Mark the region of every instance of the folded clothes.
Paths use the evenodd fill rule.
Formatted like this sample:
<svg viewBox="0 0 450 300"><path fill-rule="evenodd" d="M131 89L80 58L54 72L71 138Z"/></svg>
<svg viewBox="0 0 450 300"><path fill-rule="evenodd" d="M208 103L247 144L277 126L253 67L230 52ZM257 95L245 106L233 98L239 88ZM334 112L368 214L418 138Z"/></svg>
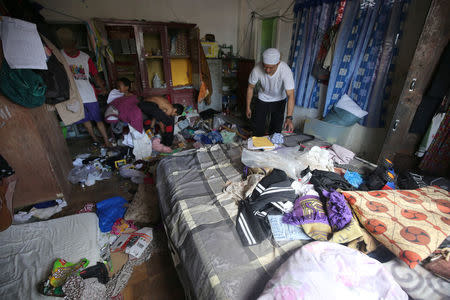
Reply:
<svg viewBox="0 0 450 300"><path fill-rule="evenodd" d="M348 164L355 156L355 154L351 151L343 147L336 144L333 144L329 150L328 150L332 159L335 163L342 164Z"/></svg>

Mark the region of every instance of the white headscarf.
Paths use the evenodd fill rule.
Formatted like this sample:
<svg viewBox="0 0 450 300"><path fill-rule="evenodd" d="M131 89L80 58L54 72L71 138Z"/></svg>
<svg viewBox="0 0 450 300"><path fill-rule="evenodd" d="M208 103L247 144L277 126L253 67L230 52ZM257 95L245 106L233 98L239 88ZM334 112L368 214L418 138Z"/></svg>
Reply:
<svg viewBox="0 0 450 300"><path fill-rule="evenodd" d="M274 48L267 48L263 53L263 63L269 65L274 65L280 62L280 53L278 49Z"/></svg>

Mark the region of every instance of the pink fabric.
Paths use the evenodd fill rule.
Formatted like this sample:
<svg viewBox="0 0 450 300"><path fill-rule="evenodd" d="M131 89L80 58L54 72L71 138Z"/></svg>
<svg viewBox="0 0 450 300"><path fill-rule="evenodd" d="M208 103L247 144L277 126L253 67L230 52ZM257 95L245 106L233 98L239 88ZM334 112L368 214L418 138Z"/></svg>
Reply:
<svg viewBox="0 0 450 300"><path fill-rule="evenodd" d="M408 300L407 295L381 263L358 251L332 242L312 242L302 247L291 256L275 273L272 279L267 283L264 291L258 299L263 300L282 299L286 300L317 299L386 299Z"/></svg>
<svg viewBox="0 0 450 300"><path fill-rule="evenodd" d="M154 138L152 141L152 150L157 151L155 152L166 153L171 153L172 151L173 150L169 147L162 144L160 138Z"/></svg>
<svg viewBox="0 0 450 300"><path fill-rule="evenodd" d="M143 120L142 113L140 109L137 105L139 101L135 95L129 95L131 96L126 96L118 98L111 102L110 105L114 106L119 112L119 119L124 122L130 125L139 132L143 132Z"/></svg>

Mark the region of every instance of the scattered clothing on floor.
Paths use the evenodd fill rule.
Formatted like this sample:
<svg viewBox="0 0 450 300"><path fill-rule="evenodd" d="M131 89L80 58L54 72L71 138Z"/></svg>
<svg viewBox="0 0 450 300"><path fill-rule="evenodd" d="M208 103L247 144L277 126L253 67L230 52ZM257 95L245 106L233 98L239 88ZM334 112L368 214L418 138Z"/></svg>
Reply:
<svg viewBox="0 0 450 300"><path fill-rule="evenodd" d="M119 172L120 176L126 178L131 178L131 181L137 184L139 184L143 183L146 176L144 172L138 169L133 165L132 164L128 164L121 167L120 166Z"/></svg>
<svg viewBox="0 0 450 300"><path fill-rule="evenodd" d="M152 142L146 133L143 131L140 132L133 127L129 126L131 138L132 138L133 151L133 155L134 155L136 160L145 159L146 159L152 155Z"/></svg>
<svg viewBox="0 0 450 300"><path fill-rule="evenodd" d="M105 284L100 283L98 279L96 278L89 278L83 280L84 284L84 288L82 292L81 299L82 300L102 300L107 299L106 294L106 288Z"/></svg>
<svg viewBox="0 0 450 300"><path fill-rule="evenodd" d="M101 284L106 284L109 280L108 270L105 264L101 262L97 262L97 264L93 266L87 268L79 272L82 279L94 278L98 280Z"/></svg>
<svg viewBox="0 0 450 300"><path fill-rule="evenodd" d="M234 142L236 135L236 133L235 132L231 132L226 130L222 130L220 133L222 137L223 143L225 144L229 144Z"/></svg>
<svg viewBox="0 0 450 300"><path fill-rule="evenodd" d="M63 208L67 206L67 202L62 199L55 199L56 205L43 208L32 207L29 212L21 211L13 215L14 224L21 224L26 223L32 220L45 220L49 218L57 213L61 212Z"/></svg>
<svg viewBox="0 0 450 300"><path fill-rule="evenodd" d="M159 138L156 138L152 139L152 147L153 151L161 153L171 153L172 151L172 149L170 147L166 146L165 145L161 143L161 139Z"/></svg>
<svg viewBox="0 0 450 300"><path fill-rule="evenodd" d="M83 213L94 212L95 208L95 204L93 203L86 203L82 209L77 212L79 213Z"/></svg>
<svg viewBox="0 0 450 300"><path fill-rule="evenodd" d="M80 300L81 298L84 287L84 283L83 279L79 276L75 274L71 274L67 279L62 288L64 292L65 296L64 299L67 300Z"/></svg>

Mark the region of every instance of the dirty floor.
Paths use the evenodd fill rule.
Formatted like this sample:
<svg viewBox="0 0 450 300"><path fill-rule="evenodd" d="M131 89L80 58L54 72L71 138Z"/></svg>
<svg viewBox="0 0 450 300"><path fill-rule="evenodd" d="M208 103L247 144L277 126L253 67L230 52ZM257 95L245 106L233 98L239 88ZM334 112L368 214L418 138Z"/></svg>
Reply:
<svg viewBox="0 0 450 300"><path fill-rule="evenodd" d="M184 299L184 292L175 270L167 244L167 241L162 224L159 219L154 229L162 232L163 239L158 250L151 257L148 261L136 267L135 268L126 288L121 292L125 300L145 300L155 299L159 300L172 299ZM87 203L95 203L114 196L120 196L128 200L132 200L135 192L137 191L137 185L126 179L121 178L117 173L111 179L101 181L90 187L83 187L74 184L69 204L57 217L73 214L79 210ZM75 139L67 141L72 157L78 154L89 152L91 144L91 139ZM151 207L158 209L157 203L158 199L156 193L147 200L155 203Z"/></svg>

